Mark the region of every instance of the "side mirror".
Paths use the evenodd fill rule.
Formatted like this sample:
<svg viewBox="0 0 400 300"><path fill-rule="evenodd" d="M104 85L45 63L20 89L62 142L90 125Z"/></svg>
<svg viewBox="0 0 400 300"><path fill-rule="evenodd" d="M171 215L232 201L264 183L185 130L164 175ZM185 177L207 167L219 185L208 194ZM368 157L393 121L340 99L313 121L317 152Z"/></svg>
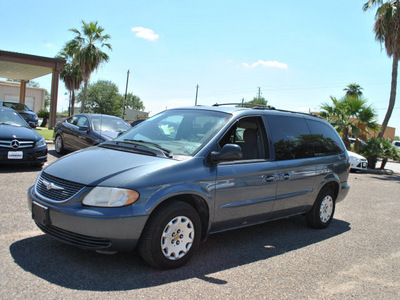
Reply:
<svg viewBox="0 0 400 300"><path fill-rule="evenodd" d="M88 126L80 126L78 129L81 131L86 131L88 134L90 131Z"/></svg>
<svg viewBox="0 0 400 300"><path fill-rule="evenodd" d="M227 144L225 145L224 145L220 152L213 151L210 155L210 158L212 162L218 162L222 161L237 160L242 158L243 157L242 150L240 146L235 144Z"/></svg>

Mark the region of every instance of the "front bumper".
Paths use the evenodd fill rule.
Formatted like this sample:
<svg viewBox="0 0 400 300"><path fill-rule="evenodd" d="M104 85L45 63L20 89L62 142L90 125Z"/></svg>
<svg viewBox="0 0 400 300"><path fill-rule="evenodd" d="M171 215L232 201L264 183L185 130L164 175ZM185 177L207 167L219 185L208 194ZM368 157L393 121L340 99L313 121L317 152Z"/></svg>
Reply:
<svg viewBox="0 0 400 300"><path fill-rule="evenodd" d="M0 148L0 164L32 164L45 163L47 160L48 151L47 146L42 146L44 147L36 148L31 148L17 149L15 150L7 148ZM11 151L22 151L22 158L20 159L9 159L7 154Z"/></svg>
<svg viewBox="0 0 400 300"><path fill-rule="evenodd" d="M60 206L44 201L37 196L34 191L34 186L28 190L28 206L37 225L43 232L65 243L79 247L92 250L123 251L129 251L135 249L147 220L148 216L131 216L112 215L114 208L105 208L93 211L89 207L81 206L67 209L66 206Z"/></svg>

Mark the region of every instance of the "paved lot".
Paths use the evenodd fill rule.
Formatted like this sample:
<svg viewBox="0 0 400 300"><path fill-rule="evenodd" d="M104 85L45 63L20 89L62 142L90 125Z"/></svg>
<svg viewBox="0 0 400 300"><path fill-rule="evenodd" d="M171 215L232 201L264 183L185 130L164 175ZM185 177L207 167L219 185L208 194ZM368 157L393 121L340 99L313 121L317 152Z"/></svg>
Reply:
<svg viewBox="0 0 400 300"><path fill-rule="evenodd" d="M0 290L2 299L93 299L154 298L177 299L189 298L238 299L246 298L255 299L267 298L272 299L400 299L400 221L399 217L400 191L400 175L396 173L392 175L364 174L356 173L350 175L351 191L345 201L338 204L335 219L327 230L314 230L307 227L302 217L297 217L224 233L213 235L204 243L189 264L179 269L167 271L160 271L148 268L135 253L123 253L107 256L64 245L42 234L36 227L30 217L26 202L26 191L35 181L40 169L7 167L0 169ZM51 144L50 161L57 159Z"/></svg>

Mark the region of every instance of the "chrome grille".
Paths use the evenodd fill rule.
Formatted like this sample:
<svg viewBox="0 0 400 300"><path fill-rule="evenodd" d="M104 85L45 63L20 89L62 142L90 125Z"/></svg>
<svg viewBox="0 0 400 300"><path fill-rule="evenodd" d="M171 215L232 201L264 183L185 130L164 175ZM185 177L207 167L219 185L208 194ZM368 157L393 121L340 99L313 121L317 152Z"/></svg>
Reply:
<svg viewBox="0 0 400 300"><path fill-rule="evenodd" d="M35 189L38 194L48 200L53 201L59 202L68 200L80 191L84 186L84 185L61 179L42 172L39 177L36 183Z"/></svg>
<svg viewBox="0 0 400 300"><path fill-rule="evenodd" d="M16 149L14 150L25 148L31 148L34 146L34 142L33 141L29 141L9 140L0 140L0 147L5 148ZM14 146L13 147L13 142L18 142L18 146ZM15 145L15 143L14 144Z"/></svg>

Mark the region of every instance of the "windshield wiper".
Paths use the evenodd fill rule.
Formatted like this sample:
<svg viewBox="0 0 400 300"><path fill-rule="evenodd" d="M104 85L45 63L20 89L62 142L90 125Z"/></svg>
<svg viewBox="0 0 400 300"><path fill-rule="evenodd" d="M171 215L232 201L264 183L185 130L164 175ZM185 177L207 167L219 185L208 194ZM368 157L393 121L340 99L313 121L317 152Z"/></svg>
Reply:
<svg viewBox="0 0 400 300"><path fill-rule="evenodd" d="M147 141L141 140L128 139L124 139L123 142L135 144L142 145L142 144L147 145L145 144L150 145L162 151L165 156L171 158L173 157L173 154L171 150L164 148L161 146L155 143Z"/></svg>
<svg viewBox="0 0 400 300"><path fill-rule="evenodd" d="M107 142L106 142L99 144L99 147L102 147L112 149L122 150L131 152L144 154L153 156L157 156L157 152L156 154L155 151L152 151L143 149L143 147L139 148L135 145L134 145L130 147L126 146L132 143L128 143L113 141L109 141ZM121 143L127 145L124 147L120 146ZM147 146L146 149L149 149Z"/></svg>

